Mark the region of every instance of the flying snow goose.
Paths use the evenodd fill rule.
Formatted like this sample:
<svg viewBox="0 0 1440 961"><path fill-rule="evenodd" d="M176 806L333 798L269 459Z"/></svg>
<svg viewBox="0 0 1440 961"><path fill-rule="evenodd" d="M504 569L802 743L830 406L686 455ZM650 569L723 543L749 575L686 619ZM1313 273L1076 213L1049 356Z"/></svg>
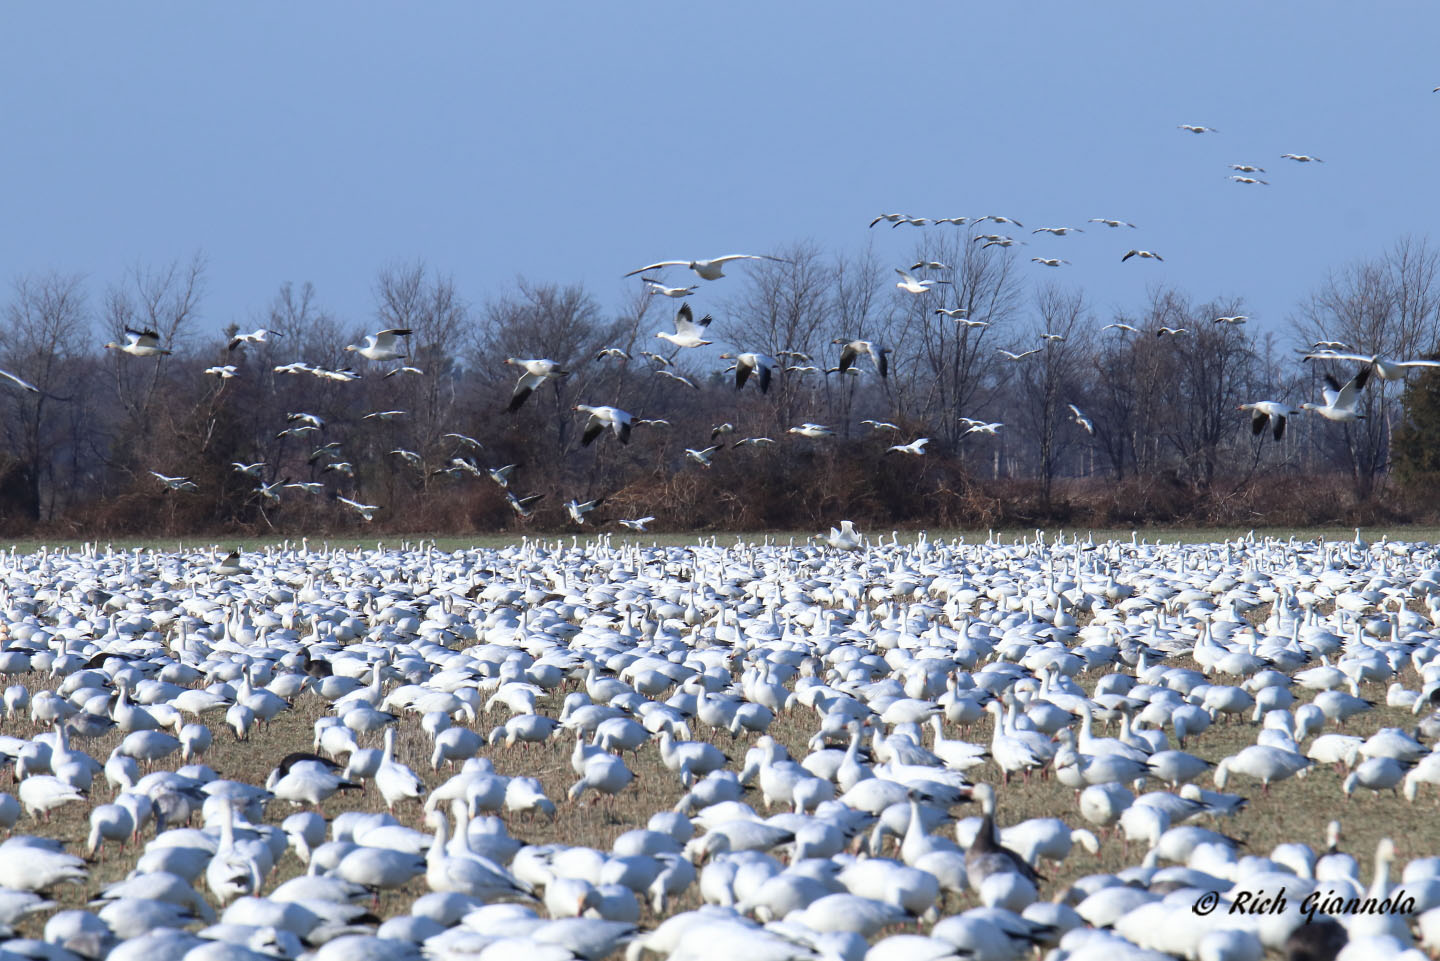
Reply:
<svg viewBox="0 0 1440 961"><path fill-rule="evenodd" d="M1095 431L1093 421L1089 418L1074 404L1066 404L1072 413L1074 422L1084 430L1088 434L1093 435Z"/></svg>
<svg viewBox="0 0 1440 961"><path fill-rule="evenodd" d="M159 480L169 491L186 492L196 492L200 489L195 483L186 477L165 475L153 470L149 472Z"/></svg>
<svg viewBox="0 0 1440 961"><path fill-rule="evenodd" d="M278 332L264 328L260 328L250 333L238 334L231 338L226 349L232 352L243 345L268 343L270 337L278 337L283 336Z"/></svg>
<svg viewBox="0 0 1440 961"><path fill-rule="evenodd" d="M1403 380L1412 368L1423 367L1440 367L1440 360L1407 360L1403 361L1386 359L1376 355L1362 355L1325 350L1304 355L1303 360L1350 360L1370 365L1377 376L1386 381L1396 381Z"/></svg>
<svg viewBox="0 0 1440 961"><path fill-rule="evenodd" d="M630 519L618 519L617 523L629 530L642 533L646 531L647 525L657 519L653 516L645 516L645 517Z"/></svg>
<svg viewBox="0 0 1440 961"><path fill-rule="evenodd" d="M817 439L834 436L834 430L823 425L806 422L796 427L789 428L786 432L795 434L812 439Z"/></svg>
<svg viewBox="0 0 1440 961"><path fill-rule="evenodd" d="M756 375L762 394L767 393L771 382L773 369L777 364L773 358L764 354L753 352L744 352L735 354L723 353L719 355L721 359L734 359L736 363L736 390L741 389L752 374Z"/></svg>
<svg viewBox="0 0 1440 961"><path fill-rule="evenodd" d="M896 272L902 279L896 283L898 289L914 294L922 294L928 292L935 286L950 284L949 281L939 280L932 278L928 278L921 280L916 279L909 273L899 268L895 268Z"/></svg>
<svg viewBox="0 0 1440 961"><path fill-rule="evenodd" d="M1180 129L1196 134L1219 132L1216 128L1200 125L1182 124L1176 126Z"/></svg>
<svg viewBox="0 0 1440 961"><path fill-rule="evenodd" d="M733 254L707 260L671 261L658 262L626 273L625 277L661 269L668 266L676 266L687 267L696 273L701 279L713 281L725 276L723 270L726 264L741 260L765 260L782 263L790 263L782 258L768 255L755 255Z"/></svg>
<svg viewBox="0 0 1440 961"><path fill-rule="evenodd" d="M352 351L369 360L379 362L401 359L407 356L399 347L397 338L411 335L412 330L405 328L393 328L380 331L366 336L362 345L348 345L343 349L348 352Z"/></svg>
<svg viewBox="0 0 1440 961"><path fill-rule="evenodd" d="M1261 179L1236 174L1230 175L1226 178L1236 183L1246 185L1269 185L1268 181Z"/></svg>
<svg viewBox="0 0 1440 961"><path fill-rule="evenodd" d="M713 342L704 339L704 333L714 318L707 313L697 322L689 303L684 303L678 310L674 321L675 333L663 331L656 332L655 336L664 339L679 348L695 348L707 345Z"/></svg>
<svg viewBox="0 0 1440 961"><path fill-rule="evenodd" d="M126 327L124 331L126 338L124 343L109 342L103 346L107 349L116 349L135 357L148 357L173 354L172 351L159 346L160 335L156 331L150 330L139 331Z"/></svg>
<svg viewBox="0 0 1440 961"><path fill-rule="evenodd" d="M611 406L594 406L579 404L573 407L573 411L584 412L588 415L582 435L582 446L588 446L607 429L611 430L621 443L628 445L632 429L632 418L629 413Z"/></svg>
<svg viewBox="0 0 1440 961"><path fill-rule="evenodd" d="M1138 257L1144 259L1152 259L1163 262L1163 257L1156 253L1148 250L1135 249L1131 249L1121 257L1123 262L1133 257Z"/></svg>
<svg viewBox="0 0 1440 961"><path fill-rule="evenodd" d="M1319 162L1324 163L1322 159L1314 156L1301 154L1287 153L1282 155L1280 159L1287 159L1302 163Z"/></svg>
<svg viewBox="0 0 1440 961"><path fill-rule="evenodd" d="M0 370L0 377L11 382L27 391L35 393L43 393L39 388L15 375L4 370ZM231 368L232 373L233 375L233 368Z"/></svg>
<svg viewBox="0 0 1440 961"><path fill-rule="evenodd" d="M1136 228L1135 224L1122 220L1107 218L1090 218L1088 222L1096 223L1100 223L1108 227L1117 228L1122 226Z"/></svg>
<svg viewBox="0 0 1440 961"><path fill-rule="evenodd" d="M1267 425L1272 426L1274 439L1278 441L1282 439L1288 417L1296 415L1301 412L1291 409L1289 405L1273 401L1264 400L1237 405L1237 410L1251 412L1252 434L1258 436L1266 429Z"/></svg>
<svg viewBox="0 0 1440 961"><path fill-rule="evenodd" d="M521 359L510 357L504 361L509 365L521 367L522 373L516 384L507 408L508 412L515 412L535 390L547 380L568 376L569 371L563 370L559 362L547 358Z"/></svg>
<svg viewBox="0 0 1440 961"><path fill-rule="evenodd" d="M1301 405L1303 410L1311 410L1328 420L1339 422L1352 422L1363 417L1358 413L1359 393L1367 382L1372 366L1364 366L1352 379L1342 386L1333 376L1326 373L1325 377L1328 387L1322 391L1324 403L1320 405L1307 402Z"/></svg>
<svg viewBox="0 0 1440 961"><path fill-rule="evenodd" d="M925 446L931 440L927 437L921 437L910 443L902 445L899 444L888 447L885 453L898 453L920 456L925 454Z"/></svg>
<svg viewBox="0 0 1440 961"><path fill-rule="evenodd" d="M651 295L659 295L674 298L681 298L693 295L698 288L699 284L686 287L671 287L658 280L651 278L641 277L642 281L647 285L647 293Z"/></svg>
<svg viewBox="0 0 1440 961"><path fill-rule="evenodd" d="M585 515L603 504L605 498L601 497L582 502L572 499L565 504L566 510L572 521L578 525L583 525L585 521Z"/></svg>

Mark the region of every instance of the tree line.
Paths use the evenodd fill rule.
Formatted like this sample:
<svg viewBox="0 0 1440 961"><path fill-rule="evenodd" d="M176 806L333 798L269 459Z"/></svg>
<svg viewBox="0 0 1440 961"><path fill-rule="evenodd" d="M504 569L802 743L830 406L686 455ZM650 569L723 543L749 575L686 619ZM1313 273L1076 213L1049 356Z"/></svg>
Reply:
<svg viewBox="0 0 1440 961"><path fill-rule="evenodd" d="M6 442L0 453L0 524L10 536L343 531L367 525L333 495L379 506L374 529L447 532L574 529L564 502L604 498L591 524L653 515L655 529L806 529L845 517L870 525L969 527L1011 523L1312 523L1428 518L1439 473L1440 378L1426 371L1399 383L1370 378L1352 424L1295 415L1282 439L1254 432L1238 405L1257 400L1318 401L1327 375L1345 383L1356 363L1300 359L1320 342L1393 359L1432 357L1440 346L1440 257L1427 241L1406 238L1376 256L1336 269L1279 325L1216 322L1245 315L1245 302L1156 286L1131 308L1103 316L1065 276L962 234L924 239L913 252L925 275L947 281L918 296L894 287L892 267L869 252L832 253L805 242L774 252L784 260L750 262L689 298L697 315L713 314L706 348L675 350L654 334L670 328L679 299L636 291L612 309L579 285L520 279L504 291L468 295L423 262L378 270L370 318L337 318L310 284L284 282L250 320L274 333L265 343L227 346L249 327L207 325L204 257L130 270L101 289L87 277L51 272L16 277L6 304L0 366L39 389L0 388ZM637 420L630 441L582 444L579 404L618 406ZM547 382L513 414L506 410L518 371L504 360L547 356L570 373ZM343 351L369 331L408 329L406 360L374 365ZM753 350L778 361L766 393L754 377L739 391L724 354ZM128 330L153 330L171 354L138 359L100 345ZM888 348L888 376L866 356L841 373L838 344L858 339ZM344 381L285 371L296 362L337 371L353 363L360 378ZM512 511L506 495L545 494L530 518ZM811 439L788 432L803 422L828 426L835 436ZM287 433L293 413L311 413L324 428ZM151 472L191 479L196 491L168 491ZM299 485L275 499L256 489L281 480ZM706 468L685 453L723 443ZM928 436L923 456L888 450ZM487 471L514 463L504 490Z"/></svg>

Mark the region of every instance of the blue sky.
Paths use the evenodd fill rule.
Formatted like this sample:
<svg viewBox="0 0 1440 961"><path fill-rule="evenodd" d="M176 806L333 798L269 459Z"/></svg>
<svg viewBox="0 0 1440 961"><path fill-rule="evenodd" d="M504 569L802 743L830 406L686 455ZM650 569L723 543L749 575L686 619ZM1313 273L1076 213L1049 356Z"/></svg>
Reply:
<svg viewBox="0 0 1440 961"><path fill-rule="evenodd" d="M585 283L604 306L620 304L626 271L655 260L767 251L801 240L852 253L870 242L884 263L909 264L914 231L865 225L882 210L930 217L1003 213L1027 225L1085 225L1085 235L1032 241L1024 254L1071 259L1061 272L1023 265L1086 290L1100 314L1141 304L1148 284L1173 284L1200 298L1243 295L1256 322L1276 327L1330 268L1379 253L1404 234L1426 235L1437 207L1434 168L1440 149L1440 6L1426 3L757 3L291 3L199 4L187 1L137 4L10 4L0 14L0 280L49 268L89 275L94 299L129 266L207 255L206 323L251 322L283 281L313 281L323 305L357 327L373 318L372 284L380 267L420 259L454 276L463 295L479 305L516 278ZM1225 181L1231 161L1265 166L1268 188ZM1118 261L1130 245L1158 250L1166 263ZM1083 222L1102 215L1136 222L1141 230L1111 230ZM1176 129L1181 122L1215 126L1220 133L1196 136ZM1324 165L1282 161L1285 151L1322 156Z"/></svg>

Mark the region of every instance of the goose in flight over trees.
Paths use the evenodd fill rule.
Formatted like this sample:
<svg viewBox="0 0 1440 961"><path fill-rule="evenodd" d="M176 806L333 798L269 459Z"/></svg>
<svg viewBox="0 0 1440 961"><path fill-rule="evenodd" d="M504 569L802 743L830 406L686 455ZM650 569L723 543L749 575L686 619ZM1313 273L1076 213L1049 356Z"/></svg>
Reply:
<svg viewBox="0 0 1440 961"><path fill-rule="evenodd" d="M917 439L909 444L901 445L894 445L887 448L886 454L893 453L907 454L921 456L925 455L925 447L929 442L929 437L922 437Z"/></svg>
<svg viewBox="0 0 1440 961"><path fill-rule="evenodd" d="M1061 226L1063 227L1044 227L1033 229L1031 234L1043 232L1057 236L1064 236L1069 233L1074 232L1085 232L1081 228Z"/></svg>
<svg viewBox="0 0 1440 961"><path fill-rule="evenodd" d="M868 426L875 431L889 430L899 432L898 425L888 422L879 421L871 419L866 419L861 421L862 425Z"/></svg>
<svg viewBox="0 0 1440 961"><path fill-rule="evenodd" d="M1222 323L1234 326L1244 325L1249 319L1248 315L1234 315L1230 316L1223 316L1214 318L1213 323Z"/></svg>
<svg viewBox="0 0 1440 961"><path fill-rule="evenodd" d="M837 338L832 343L843 344L839 362L838 371L844 373L856 362L861 354L867 354L871 357L876 369L883 378L888 376L888 354L893 353L891 349L866 340L847 340L843 338Z"/></svg>
<svg viewBox="0 0 1440 961"><path fill-rule="evenodd" d="M11 382L29 392L38 393L43 393L39 388L15 375L4 370L0 370L0 377Z"/></svg>
<svg viewBox="0 0 1440 961"><path fill-rule="evenodd" d="M422 369L408 365L401 365L390 370L381 376L383 380L401 374L411 374L423 376L424 372Z"/></svg>
<svg viewBox="0 0 1440 961"><path fill-rule="evenodd" d="M1322 393L1324 404L1303 403L1301 409L1313 411L1328 420L1339 422L1351 422L1364 418L1357 410L1360 392L1364 387L1373 368L1367 365L1363 367L1350 381L1343 386L1331 375L1327 373L1325 379L1328 386Z"/></svg>
<svg viewBox="0 0 1440 961"><path fill-rule="evenodd" d="M448 432L441 435L441 439L453 439L462 446L477 450L483 449L484 445L473 437L455 432Z"/></svg>
<svg viewBox="0 0 1440 961"><path fill-rule="evenodd" d="M684 452L687 459L692 460L706 468L711 467L711 459L716 452L724 448L725 444L718 444L699 450L687 448Z"/></svg>
<svg viewBox="0 0 1440 961"><path fill-rule="evenodd" d="M948 270L952 269L949 265L936 261L927 261L923 260L913 264L910 268L911 271L918 271L923 269L932 270Z"/></svg>
<svg viewBox="0 0 1440 961"><path fill-rule="evenodd" d="M1075 405L1072 403L1067 405L1072 413L1074 421L1079 426L1087 433L1093 435L1094 433L1094 426L1093 421L1089 418Z"/></svg>
<svg viewBox="0 0 1440 961"><path fill-rule="evenodd" d="M721 359L734 359L736 363L736 390L741 389L752 374L756 375L762 394L767 393L771 382L773 369L777 362L770 356L753 352L743 352L737 354L721 353Z"/></svg>
<svg viewBox="0 0 1440 961"><path fill-rule="evenodd" d="M1440 367L1440 360L1410 360L1402 361L1385 359L1377 355L1367 356L1349 353L1339 353L1327 350L1305 355L1303 359L1307 361L1314 359L1339 360L1351 360L1370 365L1382 380L1391 381L1403 380L1411 368L1420 367Z"/></svg>
<svg viewBox="0 0 1440 961"><path fill-rule="evenodd" d="M1105 224L1108 227L1115 228L1123 226L1132 228L1136 228L1135 224L1122 220L1106 218L1090 218L1088 222Z"/></svg>
<svg viewBox="0 0 1440 961"><path fill-rule="evenodd" d="M637 532L646 532L646 526L655 520L654 515L648 515L644 517L631 519L621 519L617 520L618 524L627 529Z"/></svg>
<svg viewBox="0 0 1440 961"><path fill-rule="evenodd" d="M172 351L159 346L160 335L153 330L138 331L127 327L123 329L127 339L123 344L112 342L104 344L105 349L116 349L135 357L147 357L172 354Z"/></svg>
<svg viewBox="0 0 1440 961"><path fill-rule="evenodd" d="M261 328L249 333L236 335L229 341L227 350L233 351L243 345L268 343L268 338L284 336L279 333L265 328Z"/></svg>
<svg viewBox="0 0 1440 961"><path fill-rule="evenodd" d="M961 420L969 425L966 434L975 433L987 434L992 436L995 435L998 429L1004 426L1003 423L997 422L986 423L986 422L977 421L962 417Z"/></svg>
<svg viewBox="0 0 1440 961"><path fill-rule="evenodd" d="M237 377L237 367L234 365L217 365L206 368L201 373L217 377L223 381ZM1 370L0 374L5 374Z"/></svg>
<svg viewBox="0 0 1440 961"><path fill-rule="evenodd" d="M1184 335L1189 333L1188 328L1174 328L1166 326L1162 326L1156 330L1156 338L1167 335L1174 336Z"/></svg>
<svg viewBox="0 0 1440 961"><path fill-rule="evenodd" d="M1251 412L1252 434L1259 436L1265 429L1268 423L1272 426L1274 439L1278 441L1283 438L1287 417L1300 413L1287 405L1273 401L1259 401L1238 405L1236 409Z"/></svg>
<svg viewBox="0 0 1440 961"><path fill-rule="evenodd" d="M675 333L660 331L655 336L664 339L680 348L693 348L707 345L713 342L704 339L703 335L713 319L708 313L696 322L690 304L684 303L678 310L675 319Z"/></svg>
<svg viewBox="0 0 1440 961"><path fill-rule="evenodd" d="M897 213L882 213L870 222L869 227L873 228L877 224L883 221L890 223L893 225L903 220L909 220L908 215Z"/></svg>
<svg viewBox="0 0 1440 961"><path fill-rule="evenodd" d="M628 445L632 428L632 419L629 413L611 406L594 406L578 404L572 410L585 412L589 415L582 433L582 446L588 446L607 429L612 430L621 443Z"/></svg>
<svg viewBox="0 0 1440 961"><path fill-rule="evenodd" d="M608 347L600 350L596 355L595 359L597 362L608 358L626 361L632 359L632 355L627 351L622 348L616 347Z"/></svg>
<svg viewBox="0 0 1440 961"><path fill-rule="evenodd" d="M369 360L379 362L401 359L407 355L399 348L397 338L412 334L412 330L407 328L395 328L380 331L374 334L366 335L363 345L349 345L343 348L347 351L352 351Z"/></svg>
<svg viewBox="0 0 1440 961"><path fill-rule="evenodd" d="M1281 159L1287 159L1302 163L1318 162L1323 163L1322 159L1314 156L1301 154L1288 153L1281 155Z"/></svg>
<svg viewBox="0 0 1440 961"><path fill-rule="evenodd" d="M583 525L585 521L585 515L603 504L605 498L601 497L583 502L578 501L572 498L565 506L572 521L578 525Z"/></svg>
<svg viewBox="0 0 1440 961"><path fill-rule="evenodd" d="M1231 175L1226 178L1240 184L1253 185L1269 185L1269 181L1236 174L1238 175Z"/></svg>
<svg viewBox="0 0 1440 961"><path fill-rule="evenodd" d="M942 284L949 284L949 281L939 280L929 278L918 280L902 269L896 268L896 272L902 279L895 285L900 289L913 294L921 294L930 291L934 286Z"/></svg>
<svg viewBox="0 0 1440 961"><path fill-rule="evenodd" d="M1131 249L1126 254L1122 256L1122 263L1132 257L1139 257L1143 259L1152 259L1163 262L1163 257L1156 253L1148 250Z"/></svg>
<svg viewBox="0 0 1440 961"><path fill-rule="evenodd" d="M641 278L648 286L646 292L651 295L659 295L672 298L681 298L693 295L698 288L699 284L686 287L674 287L668 286L653 278Z"/></svg>
<svg viewBox="0 0 1440 961"><path fill-rule="evenodd" d="M1004 349L997 348L997 352L1002 354L1008 358L1017 361L1029 356L1036 354L1041 353L1042 348L1036 348L1023 352L1017 353Z"/></svg>
<svg viewBox="0 0 1440 961"><path fill-rule="evenodd" d="M533 391L549 379L567 376L569 372L562 369L559 362L547 358L527 359L518 359L510 357L504 363L522 368L522 373L515 386L507 410L512 413L518 410Z"/></svg>
<svg viewBox="0 0 1440 961"><path fill-rule="evenodd" d="M673 261L664 261L645 266L627 273L626 277L672 266L688 267L704 280L711 281L717 280L724 276L723 268L728 263L739 260L766 260L783 263L790 262L781 258L768 255L755 255L733 254L707 260Z"/></svg>
<svg viewBox="0 0 1440 961"><path fill-rule="evenodd" d="M1134 333L1138 333L1139 329L1131 325L1124 323L1114 323L1105 325L1100 329L1104 330L1115 329L1123 332Z"/></svg>
<svg viewBox="0 0 1440 961"><path fill-rule="evenodd" d="M807 422L795 427L789 428L787 432L813 439L817 439L834 436L833 429L817 424Z"/></svg>
<svg viewBox="0 0 1440 961"><path fill-rule="evenodd" d="M1070 264L1071 262L1067 260L1055 258L1049 258L1031 257L1032 261L1048 267L1057 267Z"/></svg>
<svg viewBox="0 0 1440 961"><path fill-rule="evenodd" d="M375 512L380 509L380 505L370 505L364 504L352 499L336 494L335 497L336 501L350 508L358 513L366 523L373 521Z"/></svg>
<svg viewBox="0 0 1440 961"><path fill-rule="evenodd" d="M653 372L658 376L664 377L696 390L699 390L699 385L685 376L666 369L660 369Z"/></svg>
<svg viewBox="0 0 1440 961"><path fill-rule="evenodd" d="M528 518L533 512L533 505L546 496L544 493L530 495L518 499L513 492L507 491L506 496L507 504L521 517Z"/></svg>
<svg viewBox="0 0 1440 961"><path fill-rule="evenodd" d="M194 482L184 476L170 476L151 470L150 473L159 480L169 490L174 491L196 492L200 489Z"/></svg>
<svg viewBox="0 0 1440 961"><path fill-rule="evenodd" d="M1238 172L1247 174L1260 173L1266 173L1265 169L1252 164L1230 164L1229 168Z"/></svg>

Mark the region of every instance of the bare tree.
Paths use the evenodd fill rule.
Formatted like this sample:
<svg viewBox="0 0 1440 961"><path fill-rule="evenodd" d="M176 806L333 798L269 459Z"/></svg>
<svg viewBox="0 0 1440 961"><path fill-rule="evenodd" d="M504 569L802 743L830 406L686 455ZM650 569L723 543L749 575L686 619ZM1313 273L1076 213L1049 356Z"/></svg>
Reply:
<svg viewBox="0 0 1440 961"><path fill-rule="evenodd" d="M1041 499L1046 510L1051 506L1053 486L1063 456L1080 428L1073 424L1067 405L1079 396L1081 375L1089 350L1089 314L1082 291L1067 292L1048 284L1036 293L1032 341L1042 344L1039 354L1021 361L1018 376L1020 394L1016 399L1021 425L1035 444L1036 473L1041 483Z"/></svg>
<svg viewBox="0 0 1440 961"><path fill-rule="evenodd" d="M1440 254L1426 241L1406 237L1378 258L1357 262L1333 274L1299 307L1292 323L1303 350L1311 351L1317 342L1342 341L1358 353L1393 359L1409 359L1434 353L1440 345ZM1368 499L1388 465L1390 436L1400 417L1400 387L1374 377L1361 396L1360 411L1364 419L1339 428L1356 498ZM1342 383L1354 373L1351 363L1322 362Z"/></svg>
<svg viewBox="0 0 1440 961"><path fill-rule="evenodd" d="M4 427L7 448L16 459L12 481L4 482L5 492L19 494L6 500L18 501L23 514L36 520L52 518L58 502L77 493L81 439L76 430L81 425L66 416L65 408L80 401L83 407L88 391L82 372L91 329L82 276L55 273L21 277L15 281L13 298L6 311L4 367L39 388L37 393L22 390L6 382L0 392L5 406Z"/></svg>

